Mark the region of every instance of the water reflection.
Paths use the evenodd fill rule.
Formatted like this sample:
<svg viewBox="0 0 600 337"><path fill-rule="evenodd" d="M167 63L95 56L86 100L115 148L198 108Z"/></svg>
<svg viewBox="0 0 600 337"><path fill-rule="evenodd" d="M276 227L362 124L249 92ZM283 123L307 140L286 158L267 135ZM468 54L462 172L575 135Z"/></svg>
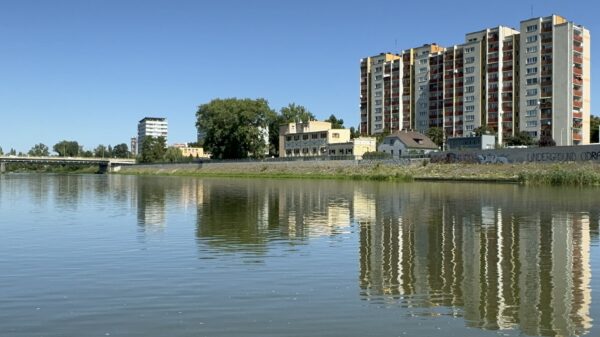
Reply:
<svg viewBox="0 0 600 337"><path fill-rule="evenodd" d="M582 335L591 328L590 306L591 294L590 245L593 233L597 233L598 215L591 213L593 198L587 199L580 191L532 190L517 186L494 187L494 193L484 186L454 185L441 185L432 190L424 186L399 190L398 192L377 194L377 216L370 221L362 222L360 228L360 285L365 299L420 309L419 314L428 315L438 314L437 306L451 308L449 314L462 315L468 326L489 329L502 329L519 328L527 335ZM546 203L549 195L556 199L554 203Z"/></svg>
<svg viewBox="0 0 600 337"><path fill-rule="evenodd" d="M292 243L300 243L307 238L311 237L333 235L340 233L351 224L349 201L347 195L352 192L352 186L335 182L323 182L307 185L300 181L290 182L251 180L232 181L215 179L217 180L204 180L202 184L202 202L198 204L197 230L196 234L200 242L220 247L221 249L232 250L265 252L269 242L285 239Z"/></svg>

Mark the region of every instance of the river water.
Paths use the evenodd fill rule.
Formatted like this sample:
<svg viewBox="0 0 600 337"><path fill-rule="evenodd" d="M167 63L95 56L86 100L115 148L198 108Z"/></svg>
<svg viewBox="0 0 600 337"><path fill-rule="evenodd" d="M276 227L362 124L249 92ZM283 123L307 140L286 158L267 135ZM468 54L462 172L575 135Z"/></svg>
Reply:
<svg viewBox="0 0 600 337"><path fill-rule="evenodd" d="M0 336L433 336L599 336L600 300L599 189L536 188L513 185L452 183L406 183L303 180L215 179L98 175L5 174L0 177Z"/></svg>

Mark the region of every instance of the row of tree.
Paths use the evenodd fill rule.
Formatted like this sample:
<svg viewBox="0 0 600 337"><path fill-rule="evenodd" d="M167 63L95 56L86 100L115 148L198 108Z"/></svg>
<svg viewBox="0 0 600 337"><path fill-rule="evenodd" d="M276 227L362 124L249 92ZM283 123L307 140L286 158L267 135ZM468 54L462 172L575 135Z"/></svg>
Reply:
<svg viewBox="0 0 600 337"><path fill-rule="evenodd" d="M91 157L114 158L127 158L131 157L131 153L128 148L127 144L124 143L113 146L98 145L97 147L91 150L86 150L76 141L70 141L64 140L55 144L52 149L56 153L61 157ZM34 157L50 156L50 150L48 146L42 143L37 143L26 153L18 152L12 148L8 154L9 155L22 156L36 156ZM0 155L4 155L2 149L0 146Z"/></svg>
<svg viewBox="0 0 600 337"><path fill-rule="evenodd" d="M278 156L279 129L281 125L294 122L306 122L316 119L314 115L303 106L292 103L277 112L269 107L268 102L264 99L245 99L229 98L227 99L215 99L206 104L200 105L196 113L197 121L196 126L204 135L203 146L205 151L210 152L213 158L220 159L238 159L250 157L259 158L266 156ZM331 122L333 129L344 129L344 121L332 115L326 121ZM355 138L359 133L352 127L351 134Z"/></svg>

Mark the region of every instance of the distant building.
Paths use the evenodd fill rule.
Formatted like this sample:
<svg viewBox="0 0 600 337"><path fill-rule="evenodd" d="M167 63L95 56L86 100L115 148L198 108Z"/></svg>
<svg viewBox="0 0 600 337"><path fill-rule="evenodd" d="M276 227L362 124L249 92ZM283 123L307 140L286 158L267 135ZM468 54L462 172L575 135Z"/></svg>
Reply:
<svg viewBox="0 0 600 337"><path fill-rule="evenodd" d="M352 139L348 142L342 143L336 143L328 144L327 148L329 156L340 157L352 157L356 159L360 160L365 153L370 152L376 152L376 138L372 137L360 137L358 138Z"/></svg>
<svg viewBox="0 0 600 337"><path fill-rule="evenodd" d="M346 143L350 142L350 129L331 129L331 123L318 121L310 121L307 123L288 123L280 127L279 146L279 157L319 156L328 154L328 145L335 143Z"/></svg>
<svg viewBox="0 0 600 337"><path fill-rule="evenodd" d="M137 148L141 147L146 136L160 137L164 137L166 143L168 134L168 124L166 118L150 117L146 117L139 121L138 125L138 129Z"/></svg>
<svg viewBox="0 0 600 337"><path fill-rule="evenodd" d="M460 137L448 138L446 141L446 149L449 150L474 149L495 149L495 135L480 135L482 136L464 137Z"/></svg>
<svg viewBox="0 0 600 337"><path fill-rule="evenodd" d="M425 154L439 150L438 146L426 136L420 133L412 131L399 131L385 137L382 143L378 147L379 152L389 153L393 158L397 158L405 156Z"/></svg>
<svg viewBox="0 0 600 337"><path fill-rule="evenodd" d="M135 155L138 154L137 147L137 137L132 137L130 141L130 148L131 154Z"/></svg>

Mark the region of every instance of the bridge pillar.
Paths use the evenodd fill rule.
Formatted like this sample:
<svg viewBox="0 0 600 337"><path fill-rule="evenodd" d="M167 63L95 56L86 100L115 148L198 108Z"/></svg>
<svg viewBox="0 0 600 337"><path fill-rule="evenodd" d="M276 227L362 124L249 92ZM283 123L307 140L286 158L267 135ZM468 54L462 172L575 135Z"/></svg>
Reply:
<svg viewBox="0 0 600 337"><path fill-rule="evenodd" d="M109 172L110 170L110 164L108 163L100 163L99 166L99 173L103 174Z"/></svg>
<svg viewBox="0 0 600 337"><path fill-rule="evenodd" d="M3 173L7 172L6 171L6 163L4 162L0 162L0 174Z"/></svg>

